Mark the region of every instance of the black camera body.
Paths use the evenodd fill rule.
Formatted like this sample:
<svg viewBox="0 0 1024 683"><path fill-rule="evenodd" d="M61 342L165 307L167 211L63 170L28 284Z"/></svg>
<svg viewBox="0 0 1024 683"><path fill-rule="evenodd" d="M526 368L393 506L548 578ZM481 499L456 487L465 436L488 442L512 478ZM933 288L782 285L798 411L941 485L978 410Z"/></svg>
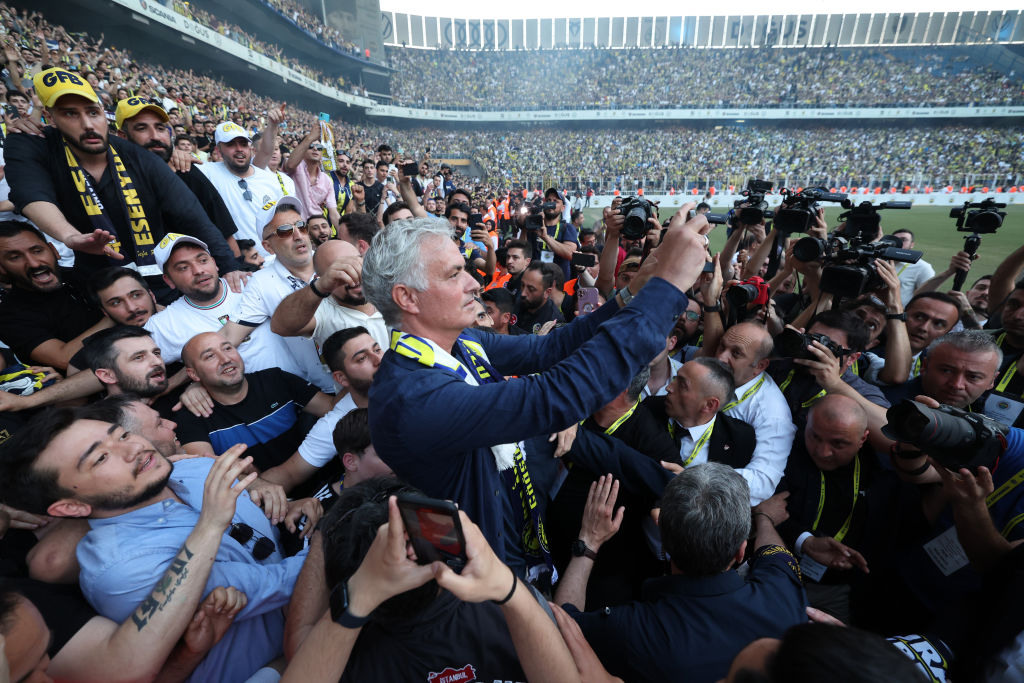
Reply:
<svg viewBox="0 0 1024 683"><path fill-rule="evenodd" d="M781 358L802 359L812 360L816 358L806 349L814 340L826 346L840 361L852 351L843 347L825 335L816 333L802 333L792 328L787 328L775 338L775 355Z"/></svg>
<svg viewBox="0 0 1024 683"><path fill-rule="evenodd" d="M774 228L784 234L805 233L816 223L816 215L820 202L832 202L839 203L845 208L850 208L851 204L846 193L833 193L824 188L808 188L795 193L785 189L781 191L784 197L783 207L776 211L774 217Z"/></svg>
<svg viewBox="0 0 1024 683"><path fill-rule="evenodd" d="M893 440L913 445L948 469L955 471L964 468L974 470L982 466L992 469L1007 447L1008 426L982 414L971 412L946 405L934 409L908 398L888 408L887 414L888 424L881 429L884 435Z"/></svg>
<svg viewBox="0 0 1024 683"><path fill-rule="evenodd" d="M1000 228L1007 212L998 210L1006 207L1006 203L997 203L992 197L977 203L965 202L962 207L950 209L950 217L957 219L956 225L958 231L980 234L993 234Z"/></svg>
<svg viewBox="0 0 1024 683"><path fill-rule="evenodd" d="M654 216L654 208L652 203L641 197L631 196L623 199L619 207L619 211L625 218L622 230L622 236L631 240L641 239L646 233L648 229L648 219Z"/></svg>
<svg viewBox="0 0 1024 683"><path fill-rule="evenodd" d="M747 204L739 210L738 220L745 225L755 225L760 223L764 220L774 218L774 212L768 209L768 204L765 200L765 195L771 192L773 186L772 182L755 179L750 179L745 190L741 192L744 199L734 201L734 209L743 204Z"/></svg>
<svg viewBox="0 0 1024 683"><path fill-rule="evenodd" d="M840 234L848 239L859 239L866 242L872 240L879 232L881 218L878 211L884 209L893 209L908 210L912 208L912 202L884 202L874 206L870 201L865 201L840 215L840 220L845 222L845 226Z"/></svg>
<svg viewBox="0 0 1024 683"><path fill-rule="evenodd" d="M855 297L866 291L874 291L884 287L885 283L878 274L875 260L882 259L914 264L924 255L921 251L904 249L894 245L899 242L897 238L886 236L877 242L864 243L857 239L848 239L834 232L829 238L824 240L812 237L801 238L793 247L793 256L801 261L808 262L821 260L824 265L819 286L821 291L844 296Z"/></svg>

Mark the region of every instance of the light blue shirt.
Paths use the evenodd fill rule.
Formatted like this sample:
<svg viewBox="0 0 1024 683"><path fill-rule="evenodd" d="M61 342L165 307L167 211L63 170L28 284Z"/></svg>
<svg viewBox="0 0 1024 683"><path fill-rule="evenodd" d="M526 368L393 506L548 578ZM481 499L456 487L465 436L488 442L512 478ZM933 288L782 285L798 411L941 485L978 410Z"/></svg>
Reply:
<svg viewBox="0 0 1024 683"><path fill-rule="evenodd" d="M80 583L85 597L100 614L117 622L124 622L150 593L179 551L198 520L206 477L214 462L212 458L198 457L176 462L168 485L183 502L169 499L111 518L90 520L91 530L77 546L77 556L81 566ZM281 608L288 602L306 553L284 559L278 549L263 561L254 560L251 553L254 540L243 546L225 533L204 592L204 597L218 586L232 586L246 594L248 602L221 640L193 672L190 681L242 682L282 652L284 617ZM233 522L249 524L257 533L272 538L279 549L279 535L261 510L243 493L238 500Z"/></svg>

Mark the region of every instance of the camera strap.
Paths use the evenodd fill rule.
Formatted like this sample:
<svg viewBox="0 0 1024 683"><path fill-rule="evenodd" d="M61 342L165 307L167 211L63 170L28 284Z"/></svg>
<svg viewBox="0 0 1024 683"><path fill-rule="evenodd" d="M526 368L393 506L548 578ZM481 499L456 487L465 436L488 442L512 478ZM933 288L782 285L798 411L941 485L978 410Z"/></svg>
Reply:
<svg viewBox="0 0 1024 683"><path fill-rule="evenodd" d="M841 542L848 532L851 524L859 494L859 489L861 470L861 465L859 454L856 454L854 464L853 487L853 495L851 509L839 531L834 536L835 540ZM817 531L824 509L826 493L826 485L824 473L819 471L820 477L820 494L816 517L812 525L812 531Z"/></svg>
<svg viewBox="0 0 1024 683"><path fill-rule="evenodd" d="M826 389L821 389L818 393L809 399L801 403L801 407L805 408L809 408L816 402L827 395ZM795 375L795 369L791 369L784 381L779 386L781 392L784 393L789 386Z"/></svg>
<svg viewBox="0 0 1024 683"><path fill-rule="evenodd" d="M1017 367L1018 359L1011 364L1004 373L1002 378L994 390L998 393L1004 393L1017 371ZM1001 348L1007 334L1004 332L999 335L996 341L997 346Z"/></svg>

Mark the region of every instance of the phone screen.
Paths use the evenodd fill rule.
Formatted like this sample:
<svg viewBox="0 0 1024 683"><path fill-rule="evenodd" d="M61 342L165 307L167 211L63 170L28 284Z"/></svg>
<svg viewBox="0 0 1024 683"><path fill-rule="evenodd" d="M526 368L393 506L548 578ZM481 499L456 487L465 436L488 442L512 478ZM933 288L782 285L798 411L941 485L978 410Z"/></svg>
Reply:
<svg viewBox="0 0 1024 683"><path fill-rule="evenodd" d="M399 510L419 564L427 564L434 561L442 561L456 571L460 571L466 565L465 541L457 508L453 503L407 494L399 494L398 499Z"/></svg>

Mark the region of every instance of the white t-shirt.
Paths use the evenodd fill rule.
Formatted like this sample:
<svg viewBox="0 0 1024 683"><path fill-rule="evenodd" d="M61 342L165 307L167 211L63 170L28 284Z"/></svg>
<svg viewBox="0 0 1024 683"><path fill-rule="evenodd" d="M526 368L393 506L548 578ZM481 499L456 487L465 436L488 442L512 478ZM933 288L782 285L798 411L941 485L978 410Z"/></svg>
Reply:
<svg viewBox="0 0 1024 683"><path fill-rule="evenodd" d="M226 282L221 279L222 298L209 306L200 308L182 296L149 319L144 326L152 334L154 341L160 349L165 363L180 361L182 347L195 335L205 332L216 332L230 320L237 321L242 295L231 291ZM254 329L238 347L247 373L275 367L300 376L300 369L280 336L272 333L269 324L264 323Z"/></svg>
<svg viewBox="0 0 1024 683"><path fill-rule="evenodd" d="M376 311L369 316L357 310L343 306L336 301L333 296L328 296L320 304L315 313L316 325L313 332L312 337L318 348L322 348L327 338L333 333L343 329L360 326L365 327L373 339L380 345L381 349L387 349L389 345L389 336L382 315Z"/></svg>
<svg viewBox="0 0 1024 683"><path fill-rule="evenodd" d="M913 297L914 291L935 275L933 267L927 262L922 259L916 263L898 264L896 266L897 272L901 287L901 297L903 306L906 306Z"/></svg>
<svg viewBox="0 0 1024 683"><path fill-rule="evenodd" d="M308 285L307 281L291 274L279 259L274 259L250 277L242 293L238 311L237 322L248 327L256 327L267 323L280 303L290 294ZM311 339L300 337L282 337L271 332L272 335L280 339L288 349L295 363L302 371L297 374L327 393L334 393L337 389L332 378L322 365L317 347Z"/></svg>
<svg viewBox="0 0 1024 683"><path fill-rule="evenodd" d="M336 451L333 440L333 432L338 422L346 415L357 407L352 399L351 394L347 394L339 400L331 410L318 420L308 433L298 449L299 456L312 466L319 468L324 466L336 455Z"/></svg>
<svg viewBox="0 0 1024 683"><path fill-rule="evenodd" d="M218 191L234 221L237 228L236 239L250 239L254 241L257 250L265 257L270 254L262 247L262 237L256 223L263 206L282 197L283 193L277 177L274 173L252 166L253 173L245 178L240 178L232 173L223 162L213 162L197 166L207 177ZM249 200L244 199L246 190L251 194ZM244 190L239 183L243 179L246 186ZM281 173L282 178L287 177Z"/></svg>

